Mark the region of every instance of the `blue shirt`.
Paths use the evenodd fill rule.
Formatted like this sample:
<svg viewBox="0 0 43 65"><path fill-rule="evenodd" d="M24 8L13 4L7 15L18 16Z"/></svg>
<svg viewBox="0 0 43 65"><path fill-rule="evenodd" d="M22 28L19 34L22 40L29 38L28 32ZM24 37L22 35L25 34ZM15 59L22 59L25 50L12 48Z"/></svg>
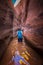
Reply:
<svg viewBox="0 0 43 65"><path fill-rule="evenodd" d="M22 32L21 30L18 30L17 33L18 38L22 38L23 37Z"/></svg>
<svg viewBox="0 0 43 65"><path fill-rule="evenodd" d="M22 59L23 61L23 58L19 55L15 55L15 57L13 56L12 60L15 64L16 65L20 65L19 61Z"/></svg>

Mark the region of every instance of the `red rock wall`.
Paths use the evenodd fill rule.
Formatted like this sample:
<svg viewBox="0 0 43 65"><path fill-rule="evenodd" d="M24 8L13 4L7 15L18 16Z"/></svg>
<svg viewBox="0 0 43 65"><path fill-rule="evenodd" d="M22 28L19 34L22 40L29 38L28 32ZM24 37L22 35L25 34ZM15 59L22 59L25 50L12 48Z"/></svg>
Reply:
<svg viewBox="0 0 43 65"><path fill-rule="evenodd" d="M18 23L19 21L19 27L21 24L21 27L24 31L23 35L35 45L35 47L42 49L43 49L43 0L21 0L21 1L17 7L15 8L13 8L15 14L15 18L17 21ZM15 20L14 23L16 22Z"/></svg>

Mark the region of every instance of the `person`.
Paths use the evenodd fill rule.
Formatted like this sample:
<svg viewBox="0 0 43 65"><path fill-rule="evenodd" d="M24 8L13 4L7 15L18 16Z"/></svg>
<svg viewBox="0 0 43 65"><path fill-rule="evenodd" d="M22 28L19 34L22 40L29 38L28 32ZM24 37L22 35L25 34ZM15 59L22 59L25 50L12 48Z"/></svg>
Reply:
<svg viewBox="0 0 43 65"><path fill-rule="evenodd" d="M8 65L13 63L15 65L20 65L19 61L21 58L18 50L16 51L15 52L15 53L8 64Z"/></svg>
<svg viewBox="0 0 43 65"><path fill-rule="evenodd" d="M12 58L12 62L13 61L15 65L20 65L19 60L21 59L18 49L16 52L15 50L15 54Z"/></svg>
<svg viewBox="0 0 43 65"><path fill-rule="evenodd" d="M18 29L17 32L18 42L22 42L23 40L23 33L21 29Z"/></svg>

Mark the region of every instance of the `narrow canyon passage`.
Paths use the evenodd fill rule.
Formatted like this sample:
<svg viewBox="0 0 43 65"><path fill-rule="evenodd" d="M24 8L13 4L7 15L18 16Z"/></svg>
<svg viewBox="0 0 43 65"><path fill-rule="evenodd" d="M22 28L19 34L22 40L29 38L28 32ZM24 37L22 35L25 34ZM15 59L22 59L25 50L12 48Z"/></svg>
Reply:
<svg viewBox="0 0 43 65"><path fill-rule="evenodd" d="M43 65L43 0L0 0L0 65ZM21 43L18 42L18 38L17 37L16 38L18 29L22 30L23 35L24 39L23 37L23 42ZM20 36L21 38L21 33Z"/></svg>
<svg viewBox="0 0 43 65"><path fill-rule="evenodd" d="M15 59L16 59L16 57L15 56L18 54L16 52L18 51L19 54L19 56L17 56L17 58L19 58L19 56L21 57L20 60L18 61L19 62L19 65L41 65L41 59L40 56L33 49L27 46L26 43L24 42L24 39L23 39L23 42L21 42L20 43L18 42L17 38L14 38L9 45L8 48L6 49L6 52L4 53L3 58L2 58L1 65L18 65L18 64L16 64L17 63L17 60L16 60L16 63L14 63L12 62L12 58L14 55ZM11 60L11 63L10 63ZM26 60L24 61L24 60ZM16 53L16 54L15 54ZM22 58L23 58L23 59Z"/></svg>

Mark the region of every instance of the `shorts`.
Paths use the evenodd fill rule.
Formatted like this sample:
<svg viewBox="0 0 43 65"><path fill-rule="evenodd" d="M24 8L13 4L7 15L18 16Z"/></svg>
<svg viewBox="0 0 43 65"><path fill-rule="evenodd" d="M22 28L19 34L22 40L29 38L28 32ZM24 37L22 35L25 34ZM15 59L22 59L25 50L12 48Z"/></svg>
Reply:
<svg viewBox="0 0 43 65"><path fill-rule="evenodd" d="M22 42L23 38L18 38L18 42Z"/></svg>

